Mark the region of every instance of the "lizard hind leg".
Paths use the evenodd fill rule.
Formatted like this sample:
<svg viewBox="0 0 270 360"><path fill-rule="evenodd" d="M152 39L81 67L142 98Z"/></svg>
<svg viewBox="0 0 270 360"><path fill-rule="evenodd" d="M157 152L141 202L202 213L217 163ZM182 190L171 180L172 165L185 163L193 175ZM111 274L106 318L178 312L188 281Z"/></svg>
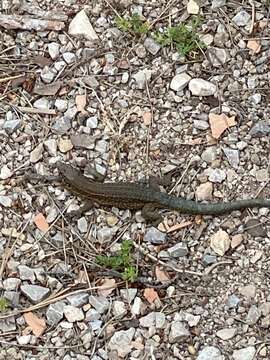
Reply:
<svg viewBox="0 0 270 360"><path fill-rule="evenodd" d="M150 204L147 204L143 207L141 212L143 217L145 218L145 220L151 223L155 226L157 226L163 221L163 217L160 214L156 208L154 204L148 203Z"/></svg>

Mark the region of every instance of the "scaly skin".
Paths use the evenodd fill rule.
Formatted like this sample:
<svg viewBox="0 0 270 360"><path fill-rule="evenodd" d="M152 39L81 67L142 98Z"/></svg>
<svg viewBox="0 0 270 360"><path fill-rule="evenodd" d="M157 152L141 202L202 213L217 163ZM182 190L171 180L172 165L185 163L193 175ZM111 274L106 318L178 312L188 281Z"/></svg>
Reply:
<svg viewBox="0 0 270 360"><path fill-rule="evenodd" d="M270 199L254 199L240 200L229 202L223 202L211 204L204 204L163 193L150 186L144 184L127 182L109 183L102 183L93 181L85 176L78 170L67 164L60 162L57 165L59 172L67 188L78 195L100 205L107 206L112 206L127 209L143 209L143 216L152 220L161 218L158 214L152 211L156 208L167 208L179 211L181 213L196 215L198 214L205 215L219 215L242 209L258 207L259 208L265 207L270 208Z"/></svg>

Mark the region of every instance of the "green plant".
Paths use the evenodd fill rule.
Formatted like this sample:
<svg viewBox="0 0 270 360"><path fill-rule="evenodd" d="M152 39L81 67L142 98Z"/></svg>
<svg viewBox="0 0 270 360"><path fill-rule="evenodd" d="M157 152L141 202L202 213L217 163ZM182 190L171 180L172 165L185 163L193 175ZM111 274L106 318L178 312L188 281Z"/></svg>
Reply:
<svg viewBox="0 0 270 360"><path fill-rule="evenodd" d="M134 34L146 34L149 30L149 25L147 21L144 22L141 18L139 14L135 13L131 15L133 16L129 16L125 18L120 16L118 16L115 20L117 26L120 30Z"/></svg>
<svg viewBox="0 0 270 360"><path fill-rule="evenodd" d="M8 308L9 304L8 300L2 297L0 297L0 312L3 312Z"/></svg>
<svg viewBox="0 0 270 360"><path fill-rule="evenodd" d="M154 33L154 38L160 45L165 46L172 45L178 50L181 55L185 56L189 54L193 51L197 51L200 48L204 48L205 44L201 42L196 31L201 22L198 17L191 21L188 25L184 24L179 24L179 25L167 28L163 33L159 32Z"/></svg>
<svg viewBox="0 0 270 360"><path fill-rule="evenodd" d="M108 267L115 270L120 271L122 276L124 280L131 281L135 281L137 277L137 271L134 265L134 260L132 254L133 245L131 241L125 240L122 244L120 250L118 254L114 256L96 256L97 263L105 267Z"/></svg>

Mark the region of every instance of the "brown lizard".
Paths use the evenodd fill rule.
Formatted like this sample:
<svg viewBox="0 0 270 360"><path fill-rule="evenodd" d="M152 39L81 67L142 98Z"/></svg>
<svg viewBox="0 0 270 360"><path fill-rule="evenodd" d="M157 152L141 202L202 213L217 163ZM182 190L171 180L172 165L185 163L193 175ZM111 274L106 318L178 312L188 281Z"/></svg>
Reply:
<svg viewBox="0 0 270 360"><path fill-rule="evenodd" d="M258 208L265 207L270 208L270 199L254 199L238 200L230 202L222 202L218 203L204 204L194 201L184 199L180 197L176 197L160 191L151 185L147 186L143 183L123 182L119 182L113 183L109 182L103 183L92 180L84 175L77 169L68 164L62 162L58 162L57 167L59 171L61 178L68 189L81 197L86 199L93 204L96 203L103 206L112 206L124 209L142 209L142 214L145 219L155 222L159 222L163 219L155 209L162 208L167 208L175 210L181 213L191 214L212 215L219 215L242 209L258 207Z"/></svg>

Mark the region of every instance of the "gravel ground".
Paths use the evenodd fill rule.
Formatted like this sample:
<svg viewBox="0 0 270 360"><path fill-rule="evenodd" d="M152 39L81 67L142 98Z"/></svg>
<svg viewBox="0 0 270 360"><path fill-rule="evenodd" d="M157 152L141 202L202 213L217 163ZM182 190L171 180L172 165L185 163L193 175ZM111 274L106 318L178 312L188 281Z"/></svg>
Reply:
<svg viewBox="0 0 270 360"><path fill-rule="evenodd" d="M270 62L269 1L230 1L222 0L202 1L200 6L196 1L97 1L91 2L66 0L55 3L48 0L33 1L3 0L0 16L0 140L0 258L0 359L95 359L157 359L238 360L269 359L270 296L268 267L270 235L269 208L236 211L226 216L190 216L163 209L164 222L156 228L145 222L140 213L127 210L94 208L79 216L71 214L81 206L81 200L63 188L59 182L36 181L33 173L42 177L57 175L56 164L59 159L71 163L89 175L92 168L112 181L138 181L152 174L160 176L173 172L173 179L167 190L176 195L199 201L212 202L259 197L269 198ZM164 32L166 28L189 22L192 17L199 18L195 49L184 56L173 44L161 46L154 35L156 31ZM97 264L97 255L115 256L125 239L133 242L132 256L139 278L132 282L119 278L119 274ZM116 16L129 19L133 14L139 14L141 23L148 22L148 33L121 28Z"/></svg>

